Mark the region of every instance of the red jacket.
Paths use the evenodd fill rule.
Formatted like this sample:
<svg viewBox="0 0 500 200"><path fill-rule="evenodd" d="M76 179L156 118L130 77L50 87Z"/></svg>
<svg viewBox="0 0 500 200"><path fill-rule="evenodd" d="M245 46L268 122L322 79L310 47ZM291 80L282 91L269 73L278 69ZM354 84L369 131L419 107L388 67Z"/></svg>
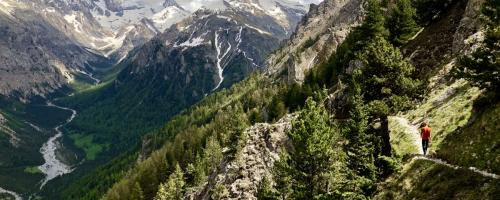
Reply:
<svg viewBox="0 0 500 200"><path fill-rule="evenodd" d="M427 126L426 126L422 128L421 131L421 136L422 140L429 140L431 136L431 128L430 128Z"/></svg>

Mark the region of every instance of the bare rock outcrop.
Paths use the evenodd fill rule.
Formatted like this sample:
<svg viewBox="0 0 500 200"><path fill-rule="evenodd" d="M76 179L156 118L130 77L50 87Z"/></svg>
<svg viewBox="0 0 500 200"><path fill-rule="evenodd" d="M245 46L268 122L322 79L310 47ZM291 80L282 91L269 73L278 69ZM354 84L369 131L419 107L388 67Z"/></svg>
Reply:
<svg viewBox="0 0 500 200"><path fill-rule="evenodd" d="M279 155L286 146L287 140L286 132L291 128L291 121L296 117L293 115L287 115L277 122L272 124L264 123L258 123L247 129L243 134L241 142L243 143L242 148L236 154L235 158L229 162L227 158L223 160L217 173L210 176L206 184L198 191L187 195L186 199L209 199L208 191L213 190L217 187L223 187L224 189L221 195L223 199L256 199L257 189L263 177L272 178L271 170L275 161L279 159Z"/></svg>
<svg viewBox="0 0 500 200"><path fill-rule="evenodd" d="M285 46L272 55L267 61L268 69L267 74L278 77L283 76L288 82L302 82L305 77L305 72L310 69L333 53L338 46L343 42L353 27L360 25L364 16L363 0L326 0L319 5L311 7L309 12L298 26L295 32Z"/></svg>
<svg viewBox="0 0 500 200"><path fill-rule="evenodd" d="M483 4L486 0L469 0L461 20L457 29L454 35L453 48L453 53L459 53L463 51L467 51L472 43L469 38L474 34L480 31L481 26L480 17L481 9Z"/></svg>

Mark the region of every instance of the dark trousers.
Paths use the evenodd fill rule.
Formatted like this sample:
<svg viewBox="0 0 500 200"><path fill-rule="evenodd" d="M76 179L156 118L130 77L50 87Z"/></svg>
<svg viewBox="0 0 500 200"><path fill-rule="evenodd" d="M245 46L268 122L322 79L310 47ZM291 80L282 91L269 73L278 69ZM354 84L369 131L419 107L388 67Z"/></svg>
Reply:
<svg viewBox="0 0 500 200"><path fill-rule="evenodd" d="M429 140L424 140L423 138L422 142L422 146L424 154L425 155L426 155L429 142Z"/></svg>

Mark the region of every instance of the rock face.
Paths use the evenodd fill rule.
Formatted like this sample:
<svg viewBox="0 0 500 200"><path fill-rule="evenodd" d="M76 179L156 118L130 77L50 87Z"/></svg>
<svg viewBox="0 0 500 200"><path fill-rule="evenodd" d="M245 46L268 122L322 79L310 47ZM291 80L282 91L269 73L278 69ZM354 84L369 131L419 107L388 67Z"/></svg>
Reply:
<svg viewBox="0 0 500 200"><path fill-rule="evenodd" d="M481 26L480 19L480 11L485 0L469 0L465 9L464 13L457 29L454 35L453 48L453 53L459 53L467 48L468 43L474 43L466 41L471 35L479 31Z"/></svg>
<svg viewBox="0 0 500 200"><path fill-rule="evenodd" d="M230 162L223 161L218 171L210 176L208 181L203 188L198 191L187 195L186 199L209 199L207 192L216 186L223 186L225 191L222 199L257 199L256 195L258 187L263 177L272 178L271 170L275 161L279 159L280 152L286 147L287 139L286 133L291 127L291 122L295 117L292 115L287 115L277 122L273 124L261 123L256 124L246 130L242 138L246 139L243 143L243 148L236 154L236 158Z"/></svg>
<svg viewBox="0 0 500 200"><path fill-rule="evenodd" d="M28 4L21 1L5 0L0 3L0 95L8 96L24 100L34 96L44 96L61 88L76 79L86 82L92 83L97 81L92 75L93 71L91 65L95 63L105 63L106 59L86 49L79 44L73 34L74 30L65 29L70 26L64 17L55 17L50 11L44 11L44 7L38 4Z"/></svg>
<svg viewBox="0 0 500 200"><path fill-rule="evenodd" d="M363 0L327 0L317 6L311 6L310 11L299 24L295 32L285 46L271 56L268 60L268 64L269 68L268 73L274 76L280 76L285 75L285 79L291 82L295 81L300 82L304 81L305 72L327 57L342 43L349 33L352 28L360 24L364 15Z"/></svg>
<svg viewBox="0 0 500 200"><path fill-rule="evenodd" d="M345 119L349 118L350 114L349 112L350 110L349 92L347 86L342 84L343 83L339 83L336 90L332 94L328 95L324 102L325 107L329 111L338 119Z"/></svg>
<svg viewBox="0 0 500 200"><path fill-rule="evenodd" d="M7 126L8 121L0 112L0 134L3 133L4 133L10 137L9 141L10 143L13 147L18 147L19 143L19 138L17 137L17 133ZM1 166L2 166L1 162L0 165Z"/></svg>
<svg viewBox="0 0 500 200"><path fill-rule="evenodd" d="M289 17L285 21L281 21L279 17L271 16L269 11L264 10L260 4L244 3L237 4L237 1L228 1L225 5L228 9L216 11L205 9L198 10L189 17L174 25L130 53L120 64L121 70L113 84L99 91L102 96L87 109L92 110L100 110L104 107L117 110L111 112L132 116L148 116L146 127L154 127L159 125L182 110L192 105L207 95L220 89L227 88L256 71L265 69L265 58L279 47L280 43L295 27L300 11L288 6ZM133 110L120 109L118 105L131 105L135 105Z"/></svg>
<svg viewBox="0 0 500 200"><path fill-rule="evenodd" d="M247 24L261 23L261 27L269 28L268 32L280 40L287 38L309 6L303 1L264 0L256 1L219 0L194 2L190 1L160 0L133 0L127 1L115 0L3 0L0 3L0 76L0 94L7 96L18 98L24 101L35 96L45 96L67 86L74 81L93 83L99 82L97 73L104 73L117 63L125 59L129 52L139 47L174 24L191 17L194 12L201 8L215 9L240 14L245 14L246 21L240 23ZM265 50L270 51L275 48L270 48Z"/></svg>

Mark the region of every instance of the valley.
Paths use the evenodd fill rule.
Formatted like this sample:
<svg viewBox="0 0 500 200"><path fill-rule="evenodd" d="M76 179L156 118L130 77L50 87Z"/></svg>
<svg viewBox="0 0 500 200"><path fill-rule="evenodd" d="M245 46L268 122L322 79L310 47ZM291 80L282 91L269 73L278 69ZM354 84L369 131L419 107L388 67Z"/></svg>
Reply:
<svg viewBox="0 0 500 200"><path fill-rule="evenodd" d="M114 178L108 183L96 184L96 188L102 188L96 195L101 195L133 161L124 162L116 157L128 160L134 156L128 154L140 148L142 137L212 93L225 90L253 73L265 69L265 58L293 33L296 25L307 11L311 1L266 0L257 3L231 0L207 2L199 2L164 0L123 2L111 0L88 1L6 0L0 4L0 28L2 35L0 42L0 89L1 99L0 114L6 118L2 123L0 142L5 145L1 150L5 157L0 158L0 185L7 191L14 191L23 198L65 199L74 194L72 190L99 172L97 168L118 162L123 163L123 167L112 172Z"/></svg>
<svg viewBox="0 0 500 200"><path fill-rule="evenodd" d="M0 199L77 200L263 199L267 200L288 199L495 199L500 193L500 159L499 136L500 96L499 3L495 0L227 0L0 0ZM429 154L423 155L419 126L425 122L432 127Z"/></svg>
<svg viewBox="0 0 500 200"><path fill-rule="evenodd" d="M45 178L43 180L40 185L40 190L49 181L56 177L69 173L73 170L72 167L65 163L64 163L58 158L56 152L60 149L61 144L58 140L64 135L60 128L69 123L76 117L77 113L75 110L69 108L57 106L48 101L47 106L69 111L72 112L68 119L63 122L59 125L54 128L56 135L50 137L48 141L41 146L40 152L45 160L44 164L38 167L43 174L45 174Z"/></svg>
<svg viewBox="0 0 500 200"><path fill-rule="evenodd" d="M30 160L24 161L10 167L2 168L0 175L0 186L8 193L15 194L16 198L27 197L41 189L49 181L63 174L70 173L72 169L66 161L61 161L61 153L67 150L61 146L60 139L64 133L60 129L72 120L76 115L76 111L49 103L45 104L30 104L27 108L32 114L24 117L19 113L15 114L31 122L23 121L25 126L34 127L37 134L44 135L40 138L31 137L32 140L36 139L42 141L32 141L41 145L35 146L23 147L37 152L39 156L39 161L34 162ZM12 182L8 176L16 175L16 182ZM21 139L17 142L24 144L24 136L20 135ZM23 129L13 129L17 131L23 131ZM7 192L6 186L11 190ZM25 184L30 184L30 186L24 185ZM35 163L39 162L39 166Z"/></svg>

